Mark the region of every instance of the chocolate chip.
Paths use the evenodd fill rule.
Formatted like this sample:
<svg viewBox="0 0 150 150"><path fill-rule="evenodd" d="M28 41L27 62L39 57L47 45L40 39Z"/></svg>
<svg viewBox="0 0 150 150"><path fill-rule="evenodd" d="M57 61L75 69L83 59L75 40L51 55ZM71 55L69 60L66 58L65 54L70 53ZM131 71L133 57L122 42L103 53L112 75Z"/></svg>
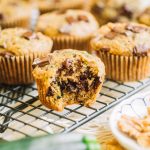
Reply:
<svg viewBox="0 0 150 150"><path fill-rule="evenodd" d="M34 33L30 31L26 31L28 32L23 33L22 37L28 40L34 39L38 39L38 36Z"/></svg>
<svg viewBox="0 0 150 150"><path fill-rule="evenodd" d="M46 58L38 59L40 58L35 59L32 65L33 69L37 66L42 67L49 64L49 61L47 57Z"/></svg>
<svg viewBox="0 0 150 150"><path fill-rule="evenodd" d="M58 81L58 85L60 86L61 93L64 89L65 91L66 85L67 84L63 81L59 82Z"/></svg>
<svg viewBox="0 0 150 150"><path fill-rule="evenodd" d="M124 5L121 7L120 14L121 15L125 16L131 19L133 14L133 13L129 8L127 5Z"/></svg>
<svg viewBox="0 0 150 150"><path fill-rule="evenodd" d="M101 50L99 51L108 52L110 51L110 48L104 47L99 49Z"/></svg>
<svg viewBox="0 0 150 150"><path fill-rule="evenodd" d="M79 15L78 17L78 21L82 21L89 22L88 17L84 15Z"/></svg>
<svg viewBox="0 0 150 150"><path fill-rule="evenodd" d="M62 96L57 96L57 99L60 99L61 97Z"/></svg>
<svg viewBox="0 0 150 150"><path fill-rule="evenodd" d="M110 32L108 33L104 36L104 37L111 40L115 38L117 34L116 32Z"/></svg>
<svg viewBox="0 0 150 150"><path fill-rule="evenodd" d="M83 83L82 81L82 85L85 91L88 92L89 90L89 88L88 81L84 81Z"/></svg>
<svg viewBox="0 0 150 150"><path fill-rule="evenodd" d="M133 55L136 56L147 56L148 52L148 51L150 48L148 48L143 45L137 45L139 46L135 46L133 49Z"/></svg>
<svg viewBox="0 0 150 150"><path fill-rule="evenodd" d="M16 55L13 54L15 53L4 51L2 52L0 52L0 56L7 58L10 58Z"/></svg>
<svg viewBox="0 0 150 150"><path fill-rule="evenodd" d="M53 96L54 94L51 88L52 87L48 87L47 91L46 96Z"/></svg>
<svg viewBox="0 0 150 150"><path fill-rule="evenodd" d="M101 78L97 76L97 78L96 76L93 82L92 81L91 88L92 88L96 89L100 84L101 83L100 79Z"/></svg>
<svg viewBox="0 0 150 150"><path fill-rule="evenodd" d="M82 76L82 78L87 79L91 79L93 76L92 70L91 72L89 67L87 67Z"/></svg>
<svg viewBox="0 0 150 150"><path fill-rule="evenodd" d="M0 19L1 21L4 20L4 16L1 12L0 14Z"/></svg>
<svg viewBox="0 0 150 150"><path fill-rule="evenodd" d="M66 74L64 75L69 75L69 76L73 74L74 73L73 68L68 69L66 70Z"/></svg>
<svg viewBox="0 0 150 150"><path fill-rule="evenodd" d="M73 81L69 80L68 79L68 83L66 85L66 90L69 92L75 92L77 87L77 83Z"/></svg>
<svg viewBox="0 0 150 150"><path fill-rule="evenodd" d="M148 29L146 27L135 25L129 24L124 28L127 30L131 31L135 33L139 33Z"/></svg>
<svg viewBox="0 0 150 150"><path fill-rule="evenodd" d="M70 16L68 16L67 15L66 20L69 24L71 24L75 22L77 22L77 21L74 17Z"/></svg>

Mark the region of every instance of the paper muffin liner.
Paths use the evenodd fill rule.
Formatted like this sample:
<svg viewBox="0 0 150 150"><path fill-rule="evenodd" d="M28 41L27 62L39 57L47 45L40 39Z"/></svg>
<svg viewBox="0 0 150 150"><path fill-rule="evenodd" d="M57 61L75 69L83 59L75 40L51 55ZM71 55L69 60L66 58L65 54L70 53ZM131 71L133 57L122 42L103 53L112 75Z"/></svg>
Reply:
<svg viewBox="0 0 150 150"><path fill-rule="evenodd" d="M135 81L143 79L149 76L150 74L150 57L149 53L147 56L125 56L110 54L109 52L93 51L91 52L101 58L105 65L106 69L106 74L107 78L117 81Z"/></svg>
<svg viewBox="0 0 150 150"><path fill-rule="evenodd" d="M73 3L69 5L62 5L60 6L56 4L53 8L51 5L46 5L42 7L42 6L39 7L40 13L41 14L42 14L53 11L58 10L74 9L82 9L83 7L83 3L75 4Z"/></svg>
<svg viewBox="0 0 150 150"><path fill-rule="evenodd" d="M30 17L24 17L22 18L15 18L11 20L8 20L4 22L1 22L0 25L2 28L19 27L26 27L24 28L28 27L26 28L30 27Z"/></svg>
<svg viewBox="0 0 150 150"><path fill-rule="evenodd" d="M16 56L8 58L4 57L0 57L0 83L11 85L13 85L30 84L34 82L34 80L32 74L32 66L34 59L39 57L43 57L49 52L42 54L33 54L25 56Z"/></svg>
<svg viewBox="0 0 150 150"><path fill-rule="evenodd" d="M66 36L60 35L62 36L52 37L53 42L54 42L52 50L54 51L55 50L68 49L72 48L71 49L83 50L87 50L88 52L89 48L89 42L91 38L90 37L82 38L75 37L67 35Z"/></svg>

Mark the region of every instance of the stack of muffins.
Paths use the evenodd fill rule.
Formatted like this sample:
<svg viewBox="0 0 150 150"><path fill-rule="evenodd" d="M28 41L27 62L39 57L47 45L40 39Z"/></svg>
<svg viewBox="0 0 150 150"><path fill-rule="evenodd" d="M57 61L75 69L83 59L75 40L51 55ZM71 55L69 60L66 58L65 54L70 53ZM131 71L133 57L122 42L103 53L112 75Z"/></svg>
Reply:
<svg viewBox="0 0 150 150"><path fill-rule="evenodd" d="M78 103L88 106L95 102L96 98L100 91L105 78L105 67L106 69L106 77L116 81L134 81L144 79L150 75L150 4L149 0L121 0L74 0L72 1L64 0L0 0L0 24L1 28L0 35L0 83L9 85L32 84L36 81L41 102L47 107L59 111L63 111L64 107L71 104Z"/></svg>

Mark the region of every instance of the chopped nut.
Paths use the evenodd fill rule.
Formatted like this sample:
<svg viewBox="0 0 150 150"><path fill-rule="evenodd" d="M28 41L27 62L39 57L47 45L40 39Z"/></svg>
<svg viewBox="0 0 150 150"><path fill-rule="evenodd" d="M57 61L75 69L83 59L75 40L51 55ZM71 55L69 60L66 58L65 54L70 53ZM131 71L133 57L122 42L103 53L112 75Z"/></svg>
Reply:
<svg viewBox="0 0 150 150"><path fill-rule="evenodd" d="M50 86L47 91L46 96L53 96L54 94Z"/></svg>

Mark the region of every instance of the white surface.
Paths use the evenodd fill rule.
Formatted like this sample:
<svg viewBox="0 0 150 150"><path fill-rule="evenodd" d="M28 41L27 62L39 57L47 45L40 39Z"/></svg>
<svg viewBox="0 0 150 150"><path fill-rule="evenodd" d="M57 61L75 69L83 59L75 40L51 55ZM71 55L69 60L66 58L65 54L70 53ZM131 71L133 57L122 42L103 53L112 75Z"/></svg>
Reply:
<svg viewBox="0 0 150 150"><path fill-rule="evenodd" d="M125 148L129 150L147 150L147 149L142 147L134 140L124 134L120 131L119 130L117 126L118 119L120 118L122 114L124 114L132 116L142 117L146 115L147 113L147 106L150 106L150 91L146 92L140 94L137 94L124 101L115 107L111 115L110 120L110 127L113 134L121 145ZM131 107L132 105L132 109Z"/></svg>

